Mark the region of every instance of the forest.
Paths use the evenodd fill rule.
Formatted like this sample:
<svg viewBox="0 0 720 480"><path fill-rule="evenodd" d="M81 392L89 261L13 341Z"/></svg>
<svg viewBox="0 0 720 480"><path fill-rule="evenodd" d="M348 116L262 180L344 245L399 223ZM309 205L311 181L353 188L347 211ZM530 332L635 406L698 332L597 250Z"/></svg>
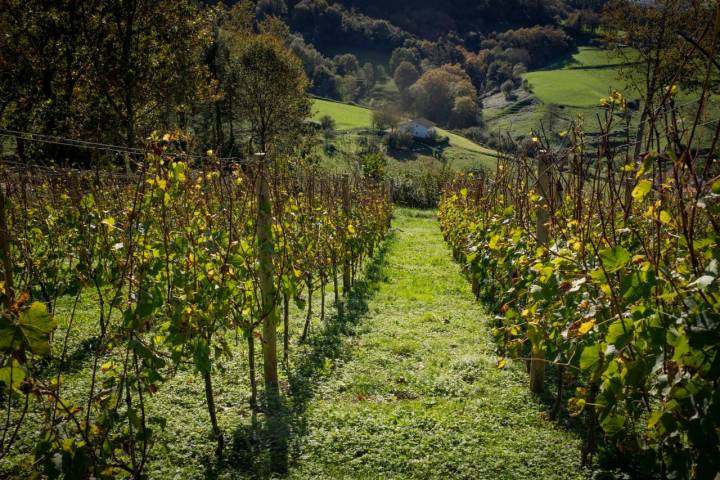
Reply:
<svg viewBox="0 0 720 480"><path fill-rule="evenodd" d="M469 0L380 2L375 0L0 0L0 479L276 479L459 479L718 480L720 476L720 67L720 3L689 0Z"/></svg>

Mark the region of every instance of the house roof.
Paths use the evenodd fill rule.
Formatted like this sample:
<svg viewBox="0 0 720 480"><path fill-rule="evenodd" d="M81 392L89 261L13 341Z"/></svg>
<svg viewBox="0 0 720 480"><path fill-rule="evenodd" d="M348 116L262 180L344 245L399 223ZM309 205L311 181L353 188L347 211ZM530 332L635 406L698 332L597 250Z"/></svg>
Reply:
<svg viewBox="0 0 720 480"><path fill-rule="evenodd" d="M398 126L408 126L412 124L417 124L429 129L430 128L435 127L436 124L429 120L424 118L416 118L418 119L413 119L402 123Z"/></svg>
<svg viewBox="0 0 720 480"><path fill-rule="evenodd" d="M435 127L435 123L427 119L423 118L413 119L412 121L423 126L427 128Z"/></svg>

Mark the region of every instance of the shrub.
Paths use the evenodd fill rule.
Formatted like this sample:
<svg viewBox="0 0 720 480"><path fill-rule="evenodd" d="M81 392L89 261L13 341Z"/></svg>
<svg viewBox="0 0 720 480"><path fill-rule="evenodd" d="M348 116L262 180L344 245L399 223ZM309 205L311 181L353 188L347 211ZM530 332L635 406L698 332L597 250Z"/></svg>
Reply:
<svg viewBox="0 0 720 480"><path fill-rule="evenodd" d="M513 80L507 79L501 86L501 90L506 100L508 100L508 101L513 99L513 93L512 93L514 85L512 81Z"/></svg>
<svg viewBox="0 0 720 480"><path fill-rule="evenodd" d="M324 130L334 130L335 128L335 120L329 115L323 115L319 120L321 125Z"/></svg>
<svg viewBox="0 0 720 480"><path fill-rule="evenodd" d="M376 152L367 154L361 157L360 162L361 170L364 177L379 181L383 180L385 177L385 172L387 165L387 158L380 152Z"/></svg>
<svg viewBox="0 0 720 480"><path fill-rule="evenodd" d="M394 131L385 136L385 142L388 149L393 150L404 150L411 149L414 145L414 139L409 133L405 132L398 131Z"/></svg>
<svg viewBox="0 0 720 480"><path fill-rule="evenodd" d="M396 110L396 109L388 105L384 105L379 108L372 110L372 127L377 130L382 130L390 128L394 129L398 124L400 120L400 115Z"/></svg>
<svg viewBox="0 0 720 480"><path fill-rule="evenodd" d="M389 175L392 185L392 191L393 201L399 205L420 208L433 208L438 205L441 189L452 178L452 173L449 168L440 161L429 157L423 157L418 160L401 164Z"/></svg>

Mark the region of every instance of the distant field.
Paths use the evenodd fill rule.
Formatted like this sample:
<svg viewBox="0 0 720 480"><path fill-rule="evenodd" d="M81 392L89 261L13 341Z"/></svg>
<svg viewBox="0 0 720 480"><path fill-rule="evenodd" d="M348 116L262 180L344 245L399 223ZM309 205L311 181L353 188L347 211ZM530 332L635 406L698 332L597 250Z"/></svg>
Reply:
<svg viewBox="0 0 720 480"><path fill-rule="evenodd" d="M600 99L607 96L612 89L618 89L629 100L638 100L640 96L639 92L633 89L626 78L620 78L620 68L625 65L627 72L631 74L636 55L631 49L621 56L609 50L596 47L580 47L578 51L571 57L547 68L526 73L522 76L529 81L532 94L530 98L483 110L486 127L490 130L504 132L510 131L514 137L527 136L539 129L541 121L547 131L549 123L557 131L564 129L570 121L580 115L585 118L587 131L597 130L596 114L603 112L599 107ZM676 98L678 105L689 105L680 112L693 112L692 102L698 95L693 92L681 91ZM716 100L712 98L706 114L708 121L717 117L718 108ZM630 124L635 125L639 119L639 112L634 115Z"/></svg>
<svg viewBox="0 0 720 480"><path fill-rule="evenodd" d="M528 80L532 93L530 98L508 104L498 108L487 108L483 110L484 118L489 129L503 131L510 131L513 136L527 136L533 131L538 130L541 122L547 127L551 123L556 130L563 129L567 123L578 115L582 115L591 122L599 111L599 100L607 96L612 89L620 90L630 100L638 99L639 95L630 89L626 80L620 78L620 67L634 60L632 50L621 56L604 48L592 47L580 47L576 53L564 60L544 69L526 73L522 77ZM555 111L551 113L549 105L556 105ZM594 127L595 123L589 123L589 127Z"/></svg>
<svg viewBox="0 0 720 480"><path fill-rule="evenodd" d="M620 78L620 65L625 61L622 57L612 54L606 50L594 47L581 47L578 53L557 68L528 72L523 77L528 80L533 93L541 102L576 107L597 106L600 98L607 96L611 89L621 90L627 98L634 99L638 97L637 92L629 89L626 81Z"/></svg>
<svg viewBox="0 0 720 480"><path fill-rule="evenodd" d="M606 97L612 88L626 92L624 82L618 79L618 70L614 68L607 69L539 71L528 73L524 76L528 81L535 96L544 103L581 107L598 105L600 98Z"/></svg>
<svg viewBox="0 0 720 480"><path fill-rule="evenodd" d="M313 99L313 119L318 120L325 115L331 116L335 121L337 130L344 130L358 128L369 128L372 123L372 115L369 109L357 106L319 99Z"/></svg>

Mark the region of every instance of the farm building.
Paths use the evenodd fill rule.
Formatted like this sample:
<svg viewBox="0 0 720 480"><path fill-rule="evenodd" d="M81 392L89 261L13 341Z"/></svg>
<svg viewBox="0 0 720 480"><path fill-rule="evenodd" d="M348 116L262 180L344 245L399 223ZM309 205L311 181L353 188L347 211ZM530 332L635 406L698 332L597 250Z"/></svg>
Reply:
<svg viewBox="0 0 720 480"><path fill-rule="evenodd" d="M415 138L425 139L434 137L436 135L435 124L427 119L421 118L419 119L414 119L403 123L398 126L398 130L401 132L408 133Z"/></svg>

